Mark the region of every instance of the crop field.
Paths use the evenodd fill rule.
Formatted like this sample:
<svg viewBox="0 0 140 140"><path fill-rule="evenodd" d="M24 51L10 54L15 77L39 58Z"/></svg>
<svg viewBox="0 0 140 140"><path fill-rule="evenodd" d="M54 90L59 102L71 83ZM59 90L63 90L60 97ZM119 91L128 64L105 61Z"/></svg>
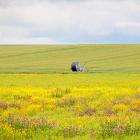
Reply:
<svg viewBox="0 0 140 140"><path fill-rule="evenodd" d="M15 140L26 140L30 139L39 140L43 139L50 140L65 140L69 139L76 140L103 139L124 139L128 140L135 139L140 139L140 74L130 73L112 73L108 74L106 73L86 74L84 73L68 74L4 74L0 73L0 139L3 140L7 139L8 140L14 139Z"/></svg>
<svg viewBox="0 0 140 140"><path fill-rule="evenodd" d="M140 44L106 44L88 45L84 44L82 45L0 45L0 140L62 140L97 140L101 139L116 140L140 140ZM80 62L82 66L86 61L89 71L79 72L70 72L71 62Z"/></svg>
<svg viewBox="0 0 140 140"><path fill-rule="evenodd" d="M70 67L72 62L80 62L82 66L86 61L89 69L89 73L109 73L139 73L140 71L140 44L92 44L90 45L82 44L80 45L0 45L0 73L47 73L64 72L68 72L70 71Z"/></svg>

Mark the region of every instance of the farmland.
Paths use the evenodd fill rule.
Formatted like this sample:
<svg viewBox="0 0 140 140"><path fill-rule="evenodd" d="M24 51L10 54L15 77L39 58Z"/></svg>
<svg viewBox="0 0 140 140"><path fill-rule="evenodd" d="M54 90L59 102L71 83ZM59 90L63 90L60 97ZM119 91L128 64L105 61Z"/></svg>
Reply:
<svg viewBox="0 0 140 140"><path fill-rule="evenodd" d="M102 44L88 45L85 44L81 45L0 45L0 72L3 73L46 73L65 72L69 72L71 63L74 62L80 62L82 66L86 61L89 69L89 72L98 73L139 73L140 71L140 45L138 44Z"/></svg>
<svg viewBox="0 0 140 140"><path fill-rule="evenodd" d="M122 139L131 140L135 139L140 140L140 68L140 45L121 44L113 45L108 45L0 45L0 140L20 140L31 140L29 139L38 140L65 140L70 139L74 140L105 139L114 139L118 140ZM69 71L71 63L78 60L82 64L86 62L90 72L73 72Z"/></svg>

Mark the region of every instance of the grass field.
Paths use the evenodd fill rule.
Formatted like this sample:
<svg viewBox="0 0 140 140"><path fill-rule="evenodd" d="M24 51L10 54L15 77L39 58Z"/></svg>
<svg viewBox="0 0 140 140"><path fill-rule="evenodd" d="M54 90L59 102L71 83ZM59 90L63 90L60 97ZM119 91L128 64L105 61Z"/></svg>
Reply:
<svg viewBox="0 0 140 140"><path fill-rule="evenodd" d="M123 139L128 140L140 140L140 59L140 45L121 44L113 45L108 45L0 45L0 140L44 140L65 140L69 139L76 140L88 140L92 139L96 140L100 139L119 140ZM77 73L70 72L71 63L78 60L82 64L86 62L90 72Z"/></svg>
<svg viewBox="0 0 140 140"><path fill-rule="evenodd" d="M107 45L0 45L0 73L24 73L44 73L65 72L69 72L71 65L72 62L80 62L82 66L86 61L89 69L89 72L100 73L115 73L139 73L140 71L140 45L138 44L109 44L111 45L105 44Z"/></svg>
<svg viewBox="0 0 140 140"><path fill-rule="evenodd" d="M140 78L139 80L140 74L95 74L83 74L77 73L79 74L0 74L0 139L2 140L6 139L10 140L29 139L39 140L43 139L52 140L72 139L78 140L101 139L125 139L127 140L140 139Z"/></svg>

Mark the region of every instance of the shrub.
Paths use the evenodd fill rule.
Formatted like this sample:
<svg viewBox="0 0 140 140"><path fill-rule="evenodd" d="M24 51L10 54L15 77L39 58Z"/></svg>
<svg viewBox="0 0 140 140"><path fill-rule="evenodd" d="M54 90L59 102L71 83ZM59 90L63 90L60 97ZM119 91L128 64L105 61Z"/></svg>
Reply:
<svg viewBox="0 0 140 140"><path fill-rule="evenodd" d="M56 105L62 107L69 107L74 105L78 99L75 98L71 96L70 97L64 98L60 100L57 100Z"/></svg>
<svg viewBox="0 0 140 140"><path fill-rule="evenodd" d="M74 114L78 114L80 116L89 115L87 116L92 116L96 111L96 107L87 107L83 110L85 111L79 111Z"/></svg>
<svg viewBox="0 0 140 140"><path fill-rule="evenodd" d="M119 104L130 105L132 101L132 99L130 98L123 98L121 97L116 99L110 102L114 103L112 104L114 105Z"/></svg>
<svg viewBox="0 0 140 140"><path fill-rule="evenodd" d="M61 97L65 94L67 94L71 92L71 90L67 88L64 90L60 88L56 88L56 89L54 92L53 91L51 96L54 97Z"/></svg>
<svg viewBox="0 0 140 140"><path fill-rule="evenodd" d="M135 106L137 107L132 107L129 109L138 113L139 111L140 113L140 105Z"/></svg>
<svg viewBox="0 0 140 140"><path fill-rule="evenodd" d="M115 136L119 137L123 137L125 135L132 135L136 134L136 135L140 134L140 125L138 126L133 127L132 124L124 122L119 122L119 123L116 121L110 121L112 122L107 121L103 124L102 122L100 125L101 129L99 130L100 136L104 139L108 137Z"/></svg>
<svg viewBox="0 0 140 140"><path fill-rule="evenodd" d="M106 106L108 107L105 107L103 111L103 115L107 116L116 115L117 115L117 111L116 110L112 110L112 107Z"/></svg>
<svg viewBox="0 0 140 140"><path fill-rule="evenodd" d="M5 109L7 109L8 105L9 104L2 101L0 101L0 108Z"/></svg>
<svg viewBox="0 0 140 140"><path fill-rule="evenodd" d="M19 104L16 100L12 100L11 102L10 100L9 107L16 107L20 108L20 102Z"/></svg>
<svg viewBox="0 0 140 140"><path fill-rule="evenodd" d="M67 94L71 93L71 89L66 88L65 90L65 94Z"/></svg>
<svg viewBox="0 0 140 140"><path fill-rule="evenodd" d="M73 137L77 135L81 135L85 133L85 130L82 131L81 128L77 128L79 127L75 124L74 126L70 126L59 128L58 126L58 132L56 133L57 137L59 133L60 136L60 134L64 136L62 137Z"/></svg>
<svg viewBox="0 0 140 140"><path fill-rule="evenodd" d="M14 99L14 100L23 99L23 97L18 94L17 95L13 95Z"/></svg>
<svg viewBox="0 0 140 140"><path fill-rule="evenodd" d="M51 96L54 97L62 97L64 93L64 91L60 88L56 88L56 89L54 92L53 91Z"/></svg>
<svg viewBox="0 0 140 140"><path fill-rule="evenodd" d="M27 116L16 116L15 118L14 114L9 114L8 116L4 116L0 118L0 123L6 123L6 122L13 127L18 130L19 129L23 129L25 128L30 129L31 127L35 129L35 130L38 129L38 128L43 130L43 129L55 127L56 126L56 122L55 121L49 122L47 118L43 116L42 116L38 118L30 118Z"/></svg>

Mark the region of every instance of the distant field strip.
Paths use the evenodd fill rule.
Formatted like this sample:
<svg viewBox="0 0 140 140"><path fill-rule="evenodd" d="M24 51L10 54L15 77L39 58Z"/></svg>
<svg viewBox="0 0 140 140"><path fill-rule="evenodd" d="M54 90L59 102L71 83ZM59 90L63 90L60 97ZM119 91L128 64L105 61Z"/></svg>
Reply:
<svg viewBox="0 0 140 140"><path fill-rule="evenodd" d="M139 73L140 71L140 44L99 44L101 45L96 44L86 45L87 44L79 45L0 45L0 73L43 73L66 72L70 72L71 63L74 62L80 62L82 66L85 62L88 62L87 65L89 69L89 72L102 73Z"/></svg>

